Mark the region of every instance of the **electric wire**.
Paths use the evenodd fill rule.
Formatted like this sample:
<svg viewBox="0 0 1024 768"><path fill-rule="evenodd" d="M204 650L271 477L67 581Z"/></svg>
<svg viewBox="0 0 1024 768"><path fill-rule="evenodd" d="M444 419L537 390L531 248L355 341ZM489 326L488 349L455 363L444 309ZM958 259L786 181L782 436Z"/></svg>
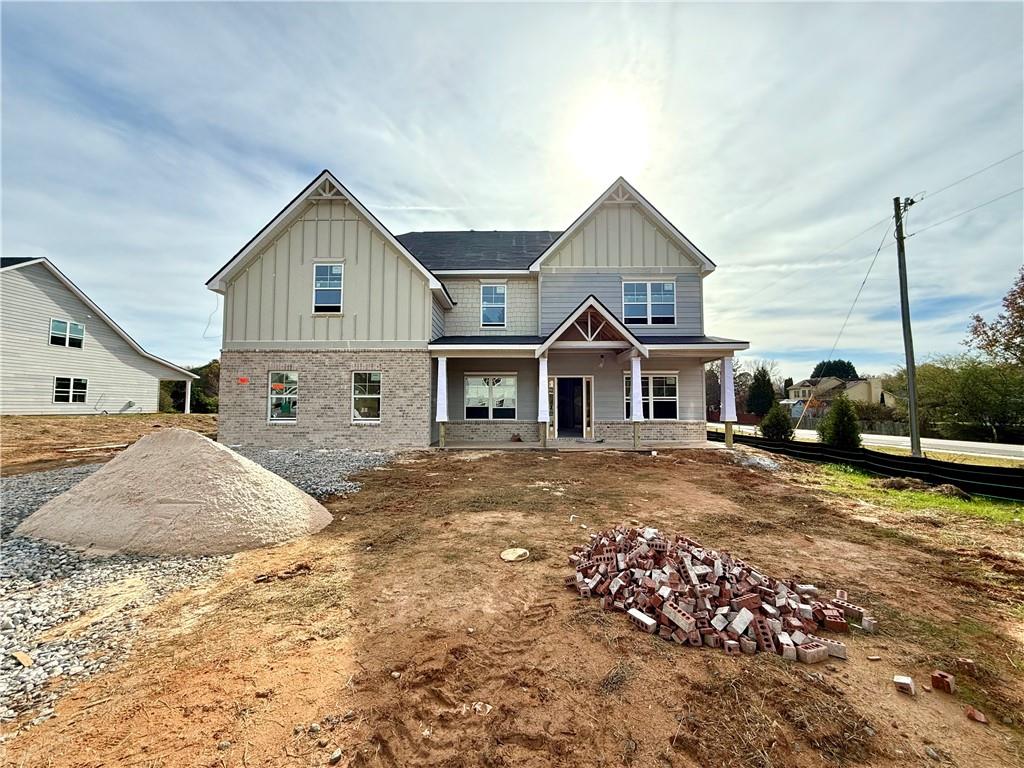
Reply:
<svg viewBox="0 0 1024 768"><path fill-rule="evenodd" d="M925 192L921 194L921 197L916 199L915 203L928 198L933 197L978 175L1020 155L1024 154L1024 149L1022 149L963 177L949 184L948 184L933 192Z"/></svg>
<svg viewBox="0 0 1024 768"><path fill-rule="evenodd" d="M939 226L955 219L973 212L1010 196L1024 191L1024 187L1019 187L990 200L941 220L928 225L907 235L906 238L909 238L933 228Z"/></svg>

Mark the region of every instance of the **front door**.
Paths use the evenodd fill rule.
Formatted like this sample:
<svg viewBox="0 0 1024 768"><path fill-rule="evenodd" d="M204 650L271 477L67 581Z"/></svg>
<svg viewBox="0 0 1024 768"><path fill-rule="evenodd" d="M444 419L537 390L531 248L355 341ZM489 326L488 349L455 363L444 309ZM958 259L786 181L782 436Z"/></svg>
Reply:
<svg viewBox="0 0 1024 768"><path fill-rule="evenodd" d="M559 438L582 438L584 434L583 416L584 412L583 393L583 379L572 377L558 377L557 382L557 433Z"/></svg>

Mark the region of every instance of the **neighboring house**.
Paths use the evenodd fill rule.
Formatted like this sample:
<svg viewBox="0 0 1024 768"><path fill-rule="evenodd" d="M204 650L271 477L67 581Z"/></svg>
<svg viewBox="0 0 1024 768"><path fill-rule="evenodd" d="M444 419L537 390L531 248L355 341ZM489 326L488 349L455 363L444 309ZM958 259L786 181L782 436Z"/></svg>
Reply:
<svg viewBox="0 0 1024 768"><path fill-rule="evenodd" d="M195 375L148 353L48 260L44 258L0 258L0 414L89 414L158 411L160 380L186 381L186 391Z"/></svg>
<svg viewBox="0 0 1024 768"><path fill-rule="evenodd" d="M621 177L564 231L415 232L395 237L329 171L322 172L208 281L208 288L225 296L218 435L225 443L287 447L300 446L422 447L441 439L451 443L521 440L590 439L631 440L636 421L643 441L705 440L704 364L748 347L748 343L704 335L703 280L716 266ZM642 384L634 396L630 386L635 374Z"/></svg>
<svg viewBox="0 0 1024 768"><path fill-rule="evenodd" d="M874 377L846 380L835 377L822 377L805 379L795 383L787 389L788 397L779 403L788 406L793 417L798 417L810 406L809 414L820 415L827 410L833 399L844 393L852 401L891 406L895 405L895 396L882 388L882 381L880 377ZM808 403L813 396L814 404Z"/></svg>

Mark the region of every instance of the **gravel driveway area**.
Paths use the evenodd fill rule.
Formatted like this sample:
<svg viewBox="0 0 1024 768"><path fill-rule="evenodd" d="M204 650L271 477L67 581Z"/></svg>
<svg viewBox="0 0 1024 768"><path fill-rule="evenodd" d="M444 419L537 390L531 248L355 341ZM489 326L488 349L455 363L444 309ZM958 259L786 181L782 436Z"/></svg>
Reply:
<svg viewBox="0 0 1024 768"><path fill-rule="evenodd" d="M30 716L29 725L52 717L54 700L79 679L92 675L123 659L138 632L141 611L180 589L197 586L220 575L232 557L156 557L129 555L84 556L69 548L11 534L19 522L52 498L64 492L96 470L101 465L87 465L1 478L2 514L0 518L0 723ZM249 449L240 452L316 497L350 494L358 490L360 485L347 479L353 473L389 463L394 454L337 450L294 451Z"/></svg>

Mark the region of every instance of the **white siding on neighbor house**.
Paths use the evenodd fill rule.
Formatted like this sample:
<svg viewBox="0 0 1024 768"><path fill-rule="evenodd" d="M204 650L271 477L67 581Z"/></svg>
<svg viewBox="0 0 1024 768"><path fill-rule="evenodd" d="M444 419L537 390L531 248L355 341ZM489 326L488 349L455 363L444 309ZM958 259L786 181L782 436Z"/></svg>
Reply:
<svg viewBox="0 0 1024 768"><path fill-rule="evenodd" d="M399 253L352 205L341 201L322 201L311 204L279 237L247 262L229 281L225 290L223 349L227 350L250 349L311 349L426 346L432 327L432 297L426 277L404 256ZM313 314L313 264L319 262L344 262L342 314Z"/></svg>
<svg viewBox="0 0 1024 768"><path fill-rule="evenodd" d="M0 272L0 414L84 414L158 411L159 379L183 380L186 376L139 354L127 342L75 295L41 263ZM82 323L86 331L82 349L49 345L49 323L51 318ZM86 403L53 403L54 377L87 378L88 388Z"/></svg>
<svg viewBox="0 0 1024 768"><path fill-rule="evenodd" d="M447 314L445 321L445 336L537 335L537 280L533 277L489 278L447 278L443 281L456 305ZM504 328L481 327L481 284L503 283L506 287L506 324Z"/></svg>
<svg viewBox="0 0 1024 768"><path fill-rule="evenodd" d="M540 283L541 303L541 320L540 335L546 335L559 326L572 311L592 293L621 321L623 316L622 283L631 280L651 280L674 281L676 285L676 323L663 325L629 325L630 329L637 335L703 335L702 296L702 278L694 271L658 274L647 270L636 271L632 269L600 270L582 268L569 270L550 271L542 266Z"/></svg>

